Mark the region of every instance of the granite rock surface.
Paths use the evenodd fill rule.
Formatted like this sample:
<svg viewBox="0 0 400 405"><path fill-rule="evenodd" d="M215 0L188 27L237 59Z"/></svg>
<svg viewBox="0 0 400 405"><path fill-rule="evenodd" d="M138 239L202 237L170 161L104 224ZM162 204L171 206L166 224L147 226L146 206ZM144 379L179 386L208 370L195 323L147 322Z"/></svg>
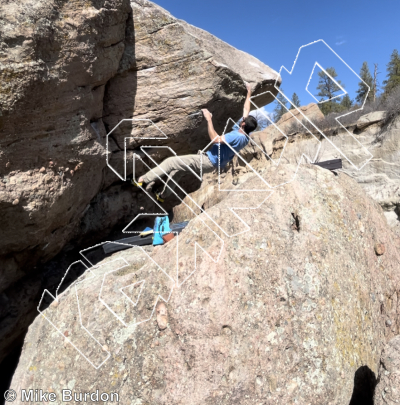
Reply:
<svg viewBox="0 0 400 405"><path fill-rule="evenodd" d="M400 253L398 245L379 205L365 194L361 186L343 172L338 175L312 165L300 168L295 179L272 193L263 187L263 178L276 183L293 177L296 166L284 165L279 170L265 169L252 176L190 222L181 234L166 245L148 250L133 248L115 254L84 274L78 282L64 291L29 328L18 367L12 382L12 389L46 387L58 394L66 386L77 392L98 389L108 392L118 391L122 402L127 404L150 403L214 404L295 403L348 405L353 394L355 377L360 368L366 367L377 376L381 352L386 342L399 333L398 310ZM386 246L381 256L374 251L377 243ZM80 320L77 314L78 301L82 310ZM240 218L230 211L233 206ZM60 330L54 329L49 320Z"/></svg>
<svg viewBox="0 0 400 405"><path fill-rule="evenodd" d="M4 304L0 325L0 359L22 334L37 312L35 306L48 279L43 265L67 248L78 250L103 240L117 224L126 224L144 209L151 211L154 207L150 200L134 191L124 180L124 137L133 137L127 143L127 176L132 175L132 152L144 145L164 147L150 150L155 162L164 158L170 147L180 153L194 153L208 143L206 129L200 113L201 108L209 108L214 114L216 126L221 129L229 117L239 118L246 92L244 80L251 82L258 92L272 89L279 75L265 64L210 35L175 18L158 6L145 0L59 0L43 1L24 0L16 2L2 2L0 6L0 108L0 292ZM139 119L116 129L106 143L106 135L121 119ZM137 164L136 174L148 169L143 163ZM116 172L107 166L106 157ZM153 164L149 158L144 163ZM159 131L149 120L157 124Z"/></svg>

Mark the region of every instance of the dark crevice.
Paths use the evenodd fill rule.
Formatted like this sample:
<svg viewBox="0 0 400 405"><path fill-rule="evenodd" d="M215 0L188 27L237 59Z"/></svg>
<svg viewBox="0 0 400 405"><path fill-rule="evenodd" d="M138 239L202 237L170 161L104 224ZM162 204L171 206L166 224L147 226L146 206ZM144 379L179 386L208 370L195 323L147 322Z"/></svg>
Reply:
<svg viewBox="0 0 400 405"><path fill-rule="evenodd" d="M394 210L394 211L397 216L397 219L400 223L400 205L397 205L395 209Z"/></svg>
<svg viewBox="0 0 400 405"><path fill-rule="evenodd" d="M119 62L118 73L106 82L103 97L103 109L102 114L103 122L106 132L109 136L109 138L113 140L119 151L125 151L118 142L114 134L109 134L110 131L116 124L108 121L110 117L112 121L113 112L107 108L108 100L112 98L112 94L110 94L110 88L113 78L117 76L126 74L126 70L130 70L127 65L131 68L129 65L135 65L135 32L133 20L133 14L131 9L126 21L124 43L125 41L125 49ZM131 91L134 95L131 100L132 111L133 112L137 85L136 74L135 79L131 81L134 87ZM132 118L130 117L121 117L124 118Z"/></svg>
<svg viewBox="0 0 400 405"><path fill-rule="evenodd" d="M124 151L123 147L122 149L118 142L116 138L115 138L113 134L109 134L109 137L113 140L120 151ZM108 130L107 131L108 133Z"/></svg>
<svg viewBox="0 0 400 405"><path fill-rule="evenodd" d="M17 46L22 46L23 42L27 39L26 36L22 35L18 35L14 37L6 37L2 40L8 45L9 48L13 48Z"/></svg>
<svg viewBox="0 0 400 405"><path fill-rule="evenodd" d="M105 86L105 84L99 84L101 85L97 85L92 88L92 91L95 91L100 88Z"/></svg>
<svg viewBox="0 0 400 405"><path fill-rule="evenodd" d="M125 39L121 40L117 42L107 46L104 46L103 49L105 49L113 47L125 41Z"/></svg>
<svg viewBox="0 0 400 405"><path fill-rule="evenodd" d="M291 226L292 229L298 231L296 232L300 232L300 217L295 213L293 213L291 214L294 221Z"/></svg>

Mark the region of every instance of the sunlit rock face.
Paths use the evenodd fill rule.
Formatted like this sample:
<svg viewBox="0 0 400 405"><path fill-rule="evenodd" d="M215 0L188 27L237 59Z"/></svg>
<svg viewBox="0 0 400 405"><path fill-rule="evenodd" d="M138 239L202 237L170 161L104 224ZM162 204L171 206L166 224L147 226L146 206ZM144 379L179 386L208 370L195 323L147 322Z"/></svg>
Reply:
<svg viewBox="0 0 400 405"><path fill-rule="evenodd" d="M115 254L87 273L76 287L70 287L43 314L61 330L56 331L45 318L39 316L30 327L11 387L48 387L58 394L67 386L78 392L98 388L107 392L118 390L122 403L189 403L193 404L244 403L327 403L348 405L355 388L355 374L364 366L377 375L381 351L386 341L398 333L398 303L396 299L399 289L399 247L379 205L371 199L353 179L342 173L337 176L327 170L314 166L300 167L295 180L271 193L267 190L256 192L247 190L262 190L263 180L253 174L231 192L224 192L217 203L192 220L179 236L164 246L146 250L134 248ZM259 174L270 182L276 184L293 178L296 166L282 165L279 170L263 169ZM83 331L76 314L78 296L81 309L82 322L99 343L93 343ZM94 365L104 364L96 370L68 341L68 337ZM139 286L141 279L147 282L140 295L134 285ZM231 212L230 207L235 207L239 218Z"/></svg>
<svg viewBox="0 0 400 405"><path fill-rule="evenodd" d="M178 153L194 153L208 144L208 136L200 110L207 107L213 112L216 128L221 131L229 117L236 119L240 117L246 93L244 80L251 82L258 93L271 90L276 80L280 83L277 73L255 58L234 48L209 34L176 19L163 9L148 1L108 0L84 0L50 1L25 0L16 2L3 2L0 6L2 21L0 28L0 101L1 105L0 124L0 293L5 293L0 318L0 360L24 332L37 313L36 305L48 280L42 265L67 248L78 250L103 240L117 224L128 224L142 209L151 211L155 206L146 196L135 191L125 182L124 161L125 137L133 137L127 141L127 176L132 175L132 152L142 145L165 146L151 151L152 158L159 161L171 152L164 147L171 147ZM106 136L120 120L133 118L143 120L126 123L112 132L107 149ZM137 175L147 170L143 163L137 163ZM51 266L61 268L60 280L65 263ZM115 172L106 165L106 154ZM189 192L197 186L190 185Z"/></svg>

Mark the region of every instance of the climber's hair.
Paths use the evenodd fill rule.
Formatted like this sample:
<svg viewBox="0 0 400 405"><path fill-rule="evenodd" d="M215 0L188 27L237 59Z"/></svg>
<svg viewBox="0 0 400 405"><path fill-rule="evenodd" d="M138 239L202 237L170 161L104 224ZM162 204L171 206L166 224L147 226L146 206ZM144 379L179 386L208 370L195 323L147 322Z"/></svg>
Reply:
<svg viewBox="0 0 400 405"><path fill-rule="evenodd" d="M255 117L250 115L245 118L243 118L243 122L245 122L244 131L247 135L248 135L256 129L258 125L258 123Z"/></svg>

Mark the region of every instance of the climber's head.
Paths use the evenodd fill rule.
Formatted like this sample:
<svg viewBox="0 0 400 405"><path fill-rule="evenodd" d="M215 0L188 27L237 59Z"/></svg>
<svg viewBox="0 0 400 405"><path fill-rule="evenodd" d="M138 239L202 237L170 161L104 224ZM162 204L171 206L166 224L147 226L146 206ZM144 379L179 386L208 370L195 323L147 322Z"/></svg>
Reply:
<svg viewBox="0 0 400 405"><path fill-rule="evenodd" d="M244 132L248 135L256 129L258 125L256 118L253 116L250 115L245 118L243 118L241 125L240 125Z"/></svg>

